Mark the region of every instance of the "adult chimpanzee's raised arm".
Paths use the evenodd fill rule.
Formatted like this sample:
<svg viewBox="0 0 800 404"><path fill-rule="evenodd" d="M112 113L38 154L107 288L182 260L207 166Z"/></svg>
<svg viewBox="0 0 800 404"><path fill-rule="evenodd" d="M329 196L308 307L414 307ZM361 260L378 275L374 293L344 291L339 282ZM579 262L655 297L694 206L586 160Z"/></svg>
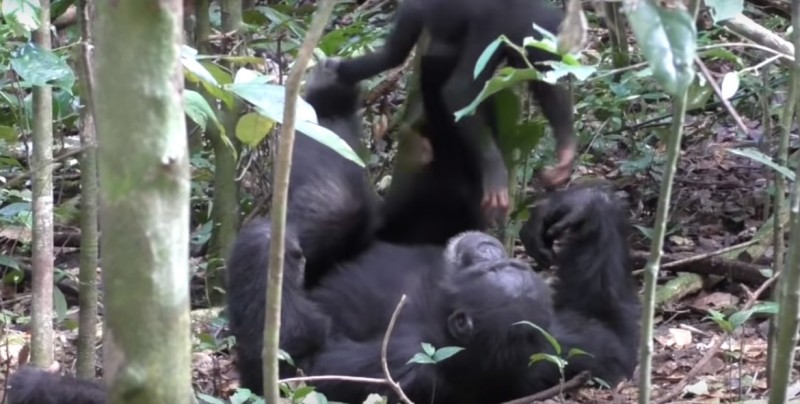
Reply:
<svg viewBox="0 0 800 404"><path fill-rule="evenodd" d="M569 377L582 370L590 370L592 375L612 384L631 375L636 364L639 330L640 306L632 278L629 248L627 244L628 224L622 204L611 192L609 187L582 185L552 195L533 210L531 219L522 230L528 250L539 263L546 266L553 262L557 265L559 281L555 286L554 305L556 315L549 331L561 344L563 353L578 347L590 355L572 356L565 376ZM533 366L530 373L548 385L557 382L559 375L555 367L542 363ZM553 241L562 236L567 239L564 249L557 254L552 251Z"/></svg>

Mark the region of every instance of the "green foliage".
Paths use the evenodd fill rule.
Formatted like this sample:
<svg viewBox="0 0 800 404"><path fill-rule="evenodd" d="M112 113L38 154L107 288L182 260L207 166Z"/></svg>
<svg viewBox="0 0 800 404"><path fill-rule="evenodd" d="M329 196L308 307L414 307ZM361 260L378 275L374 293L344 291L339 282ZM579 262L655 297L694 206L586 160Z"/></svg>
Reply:
<svg viewBox="0 0 800 404"><path fill-rule="evenodd" d="M795 181L795 173L789 168L778 164L770 157L758 150L753 148L748 148L744 149L724 149L729 153L745 157L762 164L772 169L790 181Z"/></svg>
<svg viewBox="0 0 800 404"><path fill-rule="evenodd" d="M674 96L684 94L694 78L694 61L697 38L696 26L693 18L684 7L660 7L653 0L642 0L634 3L627 4L626 11L631 30L641 46L642 51L650 66L653 76L664 88L667 93Z"/></svg>
<svg viewBox="0 0 800 404"><path fill-rule="evenodd" d="M709 310L709 315L705 317L708 318L715 322L723 331L729 334L733 332L739 327L743 325L753 314L777 314L779 308L777 303L773 302L764 302L755 305L748 309L739 311L732 314L726 319L725 315L715 310Z"/></svg>
<svg viewBox="0 0 800 404"><path fill-rule="evenodd" d="M65 60L54 53L36 46L32 41L17 49L11 61L11 66L16 73L25 80L27 81L26 85L35 86L42 86L49 85L70 91L74 85L75 81L75 75Z"/></svg>
<svg viewBox="0 0 800 404"><path fill-rule="evenodd" d="M539 331L551 345L555 351L555 355L543 353L534 353L530 358L529 365L539 361L547 361L552 363L557 366L561 375L562 381L564 377L564 370L568 363L567 359L579 355L585 355L594 356L586 352L577 348L571 348L567 353L566 357L562 357L562 348L557 340L548 332L534 323L527 321L522 321L513 324L516 325L527 325Z"/></svg>
<svg viewBox="0 0 800 404"><path fill-rule="evenodd" d="M416 353L406 364L414 363L421 364L435 364L445 360L465 349L461 347L444 347L437 350L431 344L423 342L421 345L424 352Z"/></svg>

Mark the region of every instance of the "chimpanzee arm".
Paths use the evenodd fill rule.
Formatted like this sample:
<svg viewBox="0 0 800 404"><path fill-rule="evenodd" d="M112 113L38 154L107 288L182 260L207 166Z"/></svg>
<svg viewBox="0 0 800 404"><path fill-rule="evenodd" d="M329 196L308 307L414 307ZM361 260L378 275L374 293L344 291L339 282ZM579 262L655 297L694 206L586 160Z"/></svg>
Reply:
<svg viewBox="0 0 800 404"><path fill-rule="evenodd" d="M536 228L534 240L541 249L548 249L554 239L569 231L565 248L555 257L560 281L555 286L554 304L556 312L555 321L548 331L560 342L563 354L567 354L571 348L578 348L593 356L579 355L568 359L567 376L586 369L609 383L617 383L621 378L630 376L635 366L639 339L638 323L640 315L639 302L632 282L629 251L626 241L627 225L620 204L608 190L592 186L581 186L556 193L535 210L531 220L540 223ZM557 369L551 364L535 364L531 371L534 379L558 379Z"/></svg>
<svg viewBox="0 0 800 404"><path fill-rule="evenodd" d="M327 61L337 67L340 77L345 81L355 83L372 77L389 69L400 65L407 57L416 43L422 31L424 23L424 6L425 0L420 1L413 0L401 2L396 13L396 20L383 46L375 51L353 59L331 59Z"/></svg>
<svg viewBox="0 0 800 404"><path fill-rule="evenodd" d="M23 367L10 376L7 393L9 404L101 404L106 402L105 386L99 381L80 379L70 376L62 376L50 373L43 370L27 367Z"/></svg>

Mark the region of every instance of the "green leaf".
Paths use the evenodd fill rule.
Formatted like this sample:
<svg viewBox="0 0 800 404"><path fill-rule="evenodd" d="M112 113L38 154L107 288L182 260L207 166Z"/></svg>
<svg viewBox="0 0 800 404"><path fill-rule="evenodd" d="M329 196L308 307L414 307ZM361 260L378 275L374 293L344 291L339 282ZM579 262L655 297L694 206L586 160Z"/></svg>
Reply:
<svg viewBox="0 0 800 404"><path fill-rule="evenodd" d="M729 320L734 330L744 324L752 315L757 313L766 314L777 314L779 310L779 305L775 302L764 302L755 305L749 309L740 311L735 313L730 316Z"/></svg>
<svg viewBox="0 0 800 404"><path fill-rule="evenodd" d="M574 356L581 355L585 355L593 357L595 356L582 350L578 348L571 348L568 352L567 358L570 358Z"/></svg>
<svg viewBox="0 0 800 404"><path fill-rule="evenodd" d="M251 147L256 147L270 132L274 128L275 122L257 113L250 113L242 116L238 121L235 129L237 138L244 143Z"/></svg>
<svg viewBox="0 0 800 404"><path fill-rule="evenodd" d="M461 351L465 349L461 347L445 347L436 351L434 355L432 355L432 359L437 363L447 359L451 357Z"/></svg>
<svg viewBox="0 0 800 404"><path fill-rule="evenodd" d="M200 393L196 393L196 397L202 400L203 402L211 404L225 404L225 401L209 395Z"/></svg>
<svg viewBox="0 0 800 404"><path fill-rule="evenodd" d="M548 354L540 353L536 353L538 354L533 354L530 358L530 364L541 361L546 361L550 362L554 364L560 368L564 367L566 363L563 359L557 356Z"/></svg>
<svg viewBox="0 0 800 404"><path fill-rule="evenodd" d="M756 149L752 148L747 148L745 149L723 149L726 151L733 154L745 157L765 165L776 171L791 181L795 181L795 173L788 168L777 164L768 156Z"/></svg>
<svg viewBox="0 0 800 404"><path fill-rule="evenodd" d="M0 14L4 17L6 22L10 25L15 34L26 37L29 32L36 30L40 26L41 22L39 18L39 12L41 8L39 0L4 0L0 2Z"/></svg>
<svg viewBox="0 0 800 404"><path fill-rule="evenodd" d="M294 391L292 395L293 400L301 400L307 396L314 391L314 387L312 386L303 386Z"/></svg>
<svg viewBox="0 0 800 404"><path fill-rule="evenodd" d="M361 159L355 152L346 142L333 132L326 128L311 122L303 121L298 121L295 128L305 135L323 144L332 149L343 157L353 162L361 167L365 167L365 163Z"/></svg>
<svg viewBox="0 0 800 404"><path fill-rule="evenodd" d="M706 0L705 4L709 11L715 24L728 19L741 15L744 5L744 0Z"/></svg>
<svg viewBox="0 0 800 404"><path fill-rule="evenodd" d="M56 321L61 323L66 316L68 307L65 296L62 291L58 288L53 288L53 297L54 311L56 315Z"/></svg>
<svg viewBox="0 0 800 404"><path fill-rule="evenodd" d="M641 0L634 2L625 2L625 11L633 33L640 44L644 55L648 61L654 77L664 88L667 93L674 96L683 94L691 83L694 75L693 61L696 48L696 27L694 21L681 2L679 7L667 8L661 8L652 0Z"/></svg>
<svg viewBox="0 0 800 404"><path fill-rule="evenodd" d="M561 349L560 345L557 341L552 335L542 328L537 325L532 323L528 321L522 321L514 324L514 325L521 324L530 326L534 328L544 335L544 336L549 342L555 350L557 355L561 356Z"/></svg>
<svg viewBox="0 0 800 404"><path fill-rule="evenodd" d="M709 310L709 315L705 318L709 318L715 322L724 332L728 333L732 332L734 328L731 323L727 320L723 314L715 310Z"/></svg>
<svg viewBox="0 0 800 404"><path fill-rule="evenodd" d="M485 68L488 62L497 50L501 43L506 42L507 40L504 35L496 39L489 44L484 50L479 57L476 62L473 74L473 78L477 78Z"/></svg>
<svg viewBox="0 0 800 404"><path fill-rule="evenodd" d="M193 82L203 81L214 86L219 86L219 84L211 73L201 64L195 58L198 52L194 49L186 45L182 45L180 59L183 66L189 73L186 78Z"/></svg>
<svg viewBox="0 0 800 404"><path fill-rule="evenodd" d="M195 91L185 90L184 93L184 105L185 113L190 119L201 127L205 132L208 120L211 120L222 135L224 136L226 132L224 128L217 118L216 114L203 96Z"/></svg>
<svg viewBox="0 0 800 404"><path fill-rule="evenodd" d="M422 348L424 353L430 357L434 357L433 356L436 350L431 343L422 342L421 345Z"/></svg>
<svg viewBox="0 0 800 404"><path fill-rule="evenodd" d="M35 86L42 86L51 85L62 88L66 91L71 91L75 81L75 77L71 69L64 59L61 58L51 51L43 49L30 42L20 48L11 60L11 65L15 72L31 84Z"/></svg>
<svg viewBox="0 0 800 404"><path fill-rule="evenodd" d="M406 363L409 364L413 363L422 364L433 364L437 363L429 356L422 353L417 353Z"/></svg>
<svg viewBox="0 0 800 404"><path fill-rule="evenodd" d="M20 269L17 259L11 256L5 255L0 254L0 266L1 266L18 270Z"/></svg>
<svg viewBox="0 0 800 404"><path fill-rule="evenodd" d="M247 402L254 394L248 389L242 388L238 388L229 398L231 404L243 404Z"/></svg>
<svg viewBox="0 0 800 404"><path fill-rule="evenodd" d="M231 111L234 107L235 95L221 86L231 84L233 79L229 72L228 72L216 64L209 62L203 62L202 65L214 78L219 85L214 85L202 80L201 85L206 92L222 102L225 107Z"/></svg>
<svg viewBox="0 0 800 404"><path fill-rule="evenodd" d="M486 82L483 88L476 98L467 106L455 112L455 118L458 122L463 116L473 114L478 106L487 98L500 91L513 86L520 82L538 79L542 77L541 73L537 70L533 68L521 69L517 69L510 67L504 67L491 79Z"/></svg>

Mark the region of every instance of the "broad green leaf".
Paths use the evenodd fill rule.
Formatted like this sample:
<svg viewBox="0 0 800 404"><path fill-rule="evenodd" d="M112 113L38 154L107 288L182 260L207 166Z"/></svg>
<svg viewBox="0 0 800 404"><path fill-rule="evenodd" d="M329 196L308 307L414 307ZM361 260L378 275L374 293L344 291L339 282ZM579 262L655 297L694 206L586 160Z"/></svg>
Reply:
<svg viewBox="0 0 800 404"><path fill-rule="evenodd" d="M433 346L433 345L429 343L424 342L420 344L422 348L424 353L432 358L436 350Z"/></svg>
<svg viewBox="0 0 800 404"><path fill-rule="evenodd" d="M184 102L185 114L197 124L205 131L207 127L207 123L210 119L222 135L225 137L225 130L213 110L204 97L195 91L185 90L184 93Z"/></svg>
<svg viewBox="0 0 800 404"><path fill-rule="evenodd" d="M56 315L56 321L61 323L66 316L68 307L67 304L66 299L63 293L58 287L53 288L53 297L54 311Z"/></svg>
<svg viewBox="0 0 800 404"><path fill-rule="evenodd" d="M516 322L515 325L519 324L526 325L530 326L534 328L544 335L544 336L555 349L557 355L561 356L561 349L560 345L557 341L552 335L542 328L537 325L527 321Z"/></svg>
<svg viewBox="0 0 800 404"><path fill-rule="evenodd" d="M730 153L745 157L765 165L776 171L791 181L795 181L795 173L788 168L777 164L768 156L756 149L752 148L748 148L744 149L723 149Z"/></svg>
<svg viewBox="0 0 800 404"><path fill-rule="evenodd" d="M200 399L204 402L211 404L223 404L227 403L225 401L209 395L200 393L196 393L196 397Z"/></svg>
<svg viewBox="0 0 800 404"><path fill-rule="evenodd" d="M373 394L368 395L366 399L364 400L362 404L388 404L388 400L384 397L376 393L371 393Z"/></svg>
<svg viewBox="0 0 800 404"><path fill-rule="evenodd" d="M292 395L293 400L301 400L307 396L314 391L314 387L312 386L303 386L294 391Z"/></svg>
<svg viewBox="0 0 800 404"><path fill-rule="evenodd" d="M203 62L202 65L214 78L219 85L214 85L202 80L201 85L206 92L215 98L221 101L228 110L232 110L234 106L235 95L221 86L232 83L233 79L229 72L226 71L214 63L208 62Z"/></svg>
<svg viewBox="0 0 800 404"><path fill-rule="evenodd" d="M2 0L0 3L0 13L5 19L6 23L10 24L15 34L22 36L27 36L26 34L37 29L40 26L39 11L41 7L39 0Z"/></svg>
<svg viewBox="0 0 800 404"><path fill-rule="evenodd" d="M343 157L364 168L365 164L358 155L346 142L333 132L326 128L311 122L301 121L296 122L296 129L305 135L323 144L332 149Z"/></svg>
<svg viewBox="0 0 800 404"><path fill-rule="evenodd" d="M744 324L752 315L757 313L766 314L777 314L780 306L775 302L764 302L755 305L749 309L737 312L731 315L729 319L734 329Z"/></svg>
<svg viewBox="0 0 800 404"><path fill-rule="evenodd" d="M467 106L455 112L455 117L456 121L467 115L473 114L478 106L486 99L496 93L504 89L509 88L521 82L538 79L542 76L540 72L534 68L522 69L516 69L509 67L504 67L491 79L486 82L482 90L474 100Z"/></svg>
<svg viewBox="0 0 800 404"><path fill-rule="evenodd" d="M429 356L422 353L417 353L406 363L408 364L412 363L423 364L433 364L437 363Z"/></svg>
<svg viewBox="0 0 800 404"><path fill-rule="evenodd" d="M242 83L236 81L226 87L239 97L252 104L256 107L259 112L276 122L283 124L283 112L285 101L285 94L286 90L284 86L271 84L246 82ZM298 103L296 107L296 118L297 122L306 121L314 123L318 123L316 113L311 105L301 98L298 98Z"/></svg>
<svg viewBox="0 0 800 404"><path fill-rule="evenodd" d="M716 24L720 22L737 16L743 12L744 0L706 0L705 4L708 8L714 22Z"/></svg>
<svg viewBox="0 0 800 404"><path fill-rule="evenodd" d="M740 84L740 80L739 76L737 72L727 72L723 78L720 89L722 98L726 99L730 99L736 93L739 88Z"/></svg>
<svg viewBox="0 0 800 404"><path fill-rule="evenodd" d="M3 266L9 268L16 269L20 269L19 266L18 262L14 257L6 255L0 254L0 266Z"/></svg>
<svg viewBox="0 0 800 404"><path fill-rule="evenodd" d="M242 116L238 121L235 129L237 138L244 143L251 147L255 147L268 135L275 125L275 122L257 113L249 113Z"/></svg>
<svg viewBox="0 0 800 404"><path fill-rule="evenodd" d="M278 123L283 124L283 110L285 102L285 87L271 84L258 83L259 79L252 77L249 82L242 83L237 81L241 77L238 72L233 84L227 86L233 93L255 106L257 112ZM349 145L337 135L330 130L317 124L316 113L311 105L301 98L298 98L295 128L303 134L329 147L345 158L363 167L365 166L361 159Z"/></svg>
<svg viewBox="0 0 800 404"><path fill-rule="evenodd" d="M33 43L29 42L18 50L15 55L11 60L11 65L15 72L22 77L32 85L37 86L41 86L50 85L62 88L66 91L71 91L75 81L75 77L71 69L64 59L61 58L51 51L40 48Z"/></svg>
<svg viewBox="0 0 800 404"><path fill-rule="evenodd" d="M433 360L438 363L450 357L465 349L461 347L443 347L445 348L438 349L432 357Z"/></svg>
<svg viewBox="0 0 800 404"><path fill-rule="evenodd" d="M625 3L625 10L633 33L639 43L652 71L653 76L664 88L667 93L674 96L683 94L691 83L694 75L693 60L696 48L696 25L684 6L673 8L661 8L652 0L640 0Z"/></svg>
<svg viewBox="0 0 800 404"><path fill-rule="evenodd" d="M203 81L216 86L219 85L211 73L201 64L196 60L197 51L186 45L182 45L180 59L183 66L190 74L186 75L192 82Z"/></svg>
<svg viewBox="0 0 800 404"><path fill-rule="evenodd" d="M229 397L231 404L243 404L247 402L254 395L249 389L239 388L234 394Z"/></svg>

